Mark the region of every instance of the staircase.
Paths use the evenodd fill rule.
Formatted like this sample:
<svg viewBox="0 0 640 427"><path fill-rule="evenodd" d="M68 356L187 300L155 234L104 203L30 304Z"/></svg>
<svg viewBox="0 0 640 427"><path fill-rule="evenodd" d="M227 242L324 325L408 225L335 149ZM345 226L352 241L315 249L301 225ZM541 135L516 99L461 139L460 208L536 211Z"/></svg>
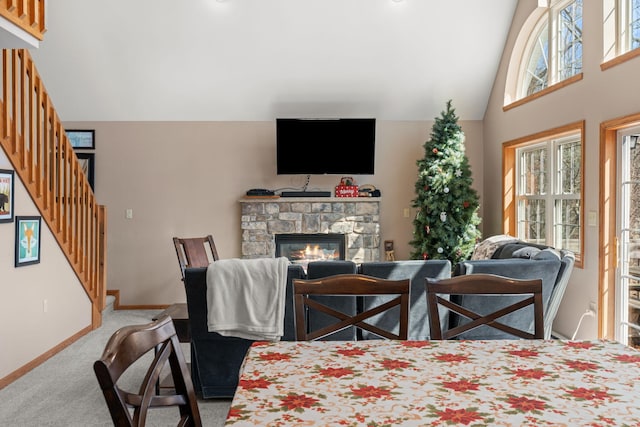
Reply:
<svg viewBox="0 0 640 427"><path fill-rule="evenodd" d="M46 31L45 16L45 0L0 0L0 16L13 24L27 34L31 36L36 40L42 40L44 32Z"/></svg>
<svg viewBox="0 0 640 427"><path fill-rule="evenodd" d="M106 207L98 204L72 147L28 51L23 49L3 49L0 61L2 76L0 100L0 144L12 164L16 174L20 178L72 267L92 303L92 328L98 328L102 322L102 311L105 307L106 295ZM22 1L16 3L35 3Z"/></svg>

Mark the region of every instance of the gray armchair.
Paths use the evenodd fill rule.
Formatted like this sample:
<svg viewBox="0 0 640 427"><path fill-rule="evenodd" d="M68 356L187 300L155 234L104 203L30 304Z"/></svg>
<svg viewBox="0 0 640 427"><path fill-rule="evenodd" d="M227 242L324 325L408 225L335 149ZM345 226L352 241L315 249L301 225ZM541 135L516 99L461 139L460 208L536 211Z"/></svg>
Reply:
<svg viewBox="0 0 640 427"><path fill-rule="evenodd" d="M544 339L551 339L553 322L556 316L575 263L575 255L569 251L559 251L545 246L533 245L521 241L506 244L497 250L491 259L463 261L458 264L454 271L454 275L481 273L495 274L516 279L529 279L540 278L543 282L544 332ZM497 331L486 331L479 329L467 333L463 338L470 339L491 339L512 338ZM533 330L533 314L529 312L522 313L512 313L507 321L522 326L528 326L529 330ZM465 296L464 305L476 308L485 303L481 296ZM453 323L461 320L453 318Z"/></svg>

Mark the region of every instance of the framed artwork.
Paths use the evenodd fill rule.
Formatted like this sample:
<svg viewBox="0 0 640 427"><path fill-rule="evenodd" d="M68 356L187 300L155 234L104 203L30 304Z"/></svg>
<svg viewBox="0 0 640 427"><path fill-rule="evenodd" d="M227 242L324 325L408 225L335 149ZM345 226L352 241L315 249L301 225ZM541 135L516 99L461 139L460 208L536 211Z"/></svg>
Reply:
<svg viewBox="0 0 640 427"><path fill-rule="evenodd" d="M41 224L41 216L16 216L15 235L15 268L40 262L40 246Z"/></svg>
<svg viewBox="0 0 640 427"><path fill-rule="evenodd" d="M14 170L8 170L0 169L0 223L5 222L12 222L14 218Z"/></svg>
<svg viewBox="0 0 640 427"><path fill-rule="evenodd" d="M74 149L95 149L95 130L65 130L67 136L71 145Z"/></svg>
<svg viewBox="0 0 640 427"><path fill-rule="evenodd" d="M75 153L81 166L82 171L84 172L90 185L92 190L94 190L94 173L95 153Z"/></svg>

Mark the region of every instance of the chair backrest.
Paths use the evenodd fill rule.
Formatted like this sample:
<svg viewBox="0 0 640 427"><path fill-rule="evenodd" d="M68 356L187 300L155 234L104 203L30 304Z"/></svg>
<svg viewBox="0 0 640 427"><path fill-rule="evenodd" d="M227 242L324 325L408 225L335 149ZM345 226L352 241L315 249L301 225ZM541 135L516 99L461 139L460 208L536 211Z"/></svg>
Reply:
<svg viewBox="0 0 640 427"><path fill-rule="evenodd" d="M182 280L184 280L184 272L186 268L207 267L210 263L219 259L212 235L207 235L206 237L194 238L182 238L174 237L173 240L180 267Z"/></svg>
<svg viewBox="0 0 640 427"><path fill-rule="evenodd" d="M165 316L149 324L126 326L116 331L109 340L100 359L94 363L94 371L103 393L115 426L144 426L150 408L171 406L179 408L180 420L176 425L185 426L202 426L196 398L188 367L183 355L171 318ZM153 353L153 360L141 377L139 389L136 393L121 388L118 381L124 373L142 357ZM168 360L175 391L171 394L158 395L156 386ZM136 369L126 375L126 384L132 384L137 378L137 367L141 365L136 363Z"/></svg>
<svg viewBox="0 0 640 427"><path fill-rule="evenodd" d="M426 285L427 305L429 313L431 339L450 339L483 325L501 330L519 338L536 339L544 339L542 284L542 279L518 280L490 274L470 274L439 280L426 278ZM533 306L534 314L534 333L509 326L499 322L499 318L529 306ZM484 295L488 297L482 314L470 310L451 300L446 299L443 295ZM442 329L440 321L439 306L444 307L454 313L470 321ZM495 305L496 298L505 295L530 295L508 305Z"/></svg>
<svg viewBox="0 0 640 427"><path fill-rule="evenodd" d="M387 280L359 274L340 274L313 280L294 279L293 284L296 339L300 341L320 339L351 326L374 333L384 338L406 340L408 335L409 298L410 286L410 279L394 280ZM346 295L356 296L371 295L397 295L393 299L364 311L353 314L345 314L311 297L315 295L342 297ZM397 334L370 324L364 321L375 315L397 308L399 328ZM310 330L307 320L308 310L315 310L335 318L336 322L316 330Z"/></svg>
<svg viewBox="0 0 640 427"><path fill-rule="evenodd" d="M358 272L358 264L350 260L325 260L323 261L312 261L308 263L306 270L306 279L311 280L341 274L354 274ZM309 297L315 300L345 314L352 316L357 313L359 304L361 303L361 297L357 296L344 296L337 298L331 296L316 295ZM315 310L308 313L307 319L308 325L308 329L316 330L331 324L335 323L335 317ZM361 331L354 327L348 327L325 338L326 340L343 341L352 341L357 340ZM397 313L391 313L392 317L396 318L397 323Z"/></svg>

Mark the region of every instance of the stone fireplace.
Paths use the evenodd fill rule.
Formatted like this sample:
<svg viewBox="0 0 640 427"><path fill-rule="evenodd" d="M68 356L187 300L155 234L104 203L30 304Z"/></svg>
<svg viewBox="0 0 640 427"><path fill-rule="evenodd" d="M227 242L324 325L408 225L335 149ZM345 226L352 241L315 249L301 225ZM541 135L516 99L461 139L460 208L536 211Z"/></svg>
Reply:
<svg viewBox="0 0 640 427"><path fill-rule="evenodd" d="M341 259L351 260L357 263L380 260L379 198L263 198L252 198L248 197L241 200L242 258L251 258L272 257L276 256L276 236L308 234L308 235L331 234L343 235L345 247Z"/></svg>

